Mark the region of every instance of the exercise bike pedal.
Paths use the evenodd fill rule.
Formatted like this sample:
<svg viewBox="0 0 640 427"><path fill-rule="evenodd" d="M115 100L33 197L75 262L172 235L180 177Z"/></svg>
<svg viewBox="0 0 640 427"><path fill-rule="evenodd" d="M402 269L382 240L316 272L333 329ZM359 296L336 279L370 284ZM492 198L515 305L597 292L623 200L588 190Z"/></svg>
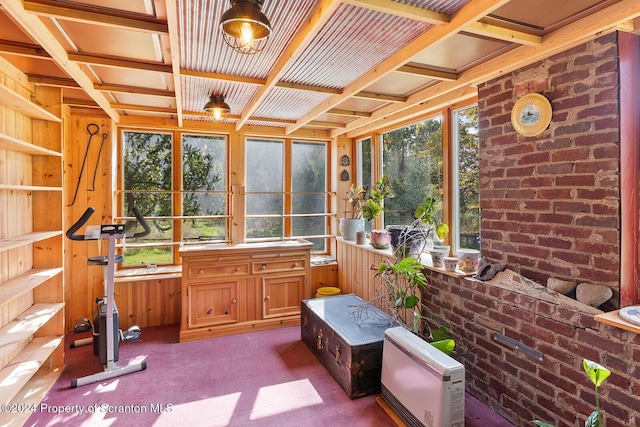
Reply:
<svg viewBox="0 0 640 427"><path fill-rule="evenodd" d="M141 330L138 326L134 325L127 329L127 331L123 333L121 329L120 332L121 340L125 342L138 341L142 340L141 339Z"/></svg>
<svg viewBox="0 0 640 427"><path fill-rule="evenodd" d="M83 333L92 330L92 325L89 319L87 318L81 318L83 319L78 319L75 323L73 329L73 334Z"/></svg>

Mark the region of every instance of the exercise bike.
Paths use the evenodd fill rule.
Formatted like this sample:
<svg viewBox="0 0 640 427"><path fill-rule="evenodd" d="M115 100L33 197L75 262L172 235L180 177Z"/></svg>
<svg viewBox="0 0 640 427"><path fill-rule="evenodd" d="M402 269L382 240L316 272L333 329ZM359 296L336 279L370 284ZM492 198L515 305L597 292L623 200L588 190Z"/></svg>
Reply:
<svg viewBox="0 0 640 427"><path fill-rule="evenodd" d="M140 340L141 334L140 327L132 326L124 333L120 330L118 312L114 298L114 280L116 263L121 263L124 259L122 255L116 254L116 241L128 237L136 238L146 236L151 230L137 208L133 208L134 215L144 230L137 233L127 233L128 224L107 224L99 225L99 234L75 234L89 219L95 210L90 206L77 222L67 230L66 235L70 240L93 240L108 239L108 254L104 256L91 257L87 260L89 265L99 265L104 266L104 293L102 298L96 298L97 307L93 314L93 326L88 318L80 319L74 327L74 333L92 330L92 337L73 341L70 345L71 348L92 344L94 355L98 356L100 364L104 366L104 371L87 376L71 380L71 388L74 388L147 369L144 361L120 367L116 364L119 358L119 341L133 341Z"/></svg>

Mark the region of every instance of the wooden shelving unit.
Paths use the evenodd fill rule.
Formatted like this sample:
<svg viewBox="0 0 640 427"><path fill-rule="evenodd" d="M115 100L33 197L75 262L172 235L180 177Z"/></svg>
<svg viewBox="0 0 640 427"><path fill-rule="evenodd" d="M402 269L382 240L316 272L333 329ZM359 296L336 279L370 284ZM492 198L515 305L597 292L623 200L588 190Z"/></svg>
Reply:
<svg viewBox="0 0 640 427"><path fill-rule="evenodd" d="M16 91L5 84L0 84L0 106L5 114L0 114L0 124L5 133L0 133L0 181L0 206L0 217L3 222L0 237L0 345L0 403L30 403L37 405L62 372L64 365L64 305L63 256L62 119L61 93L59 88L41 87L30 87L24 76L5 62L0 62L0 74L6 78L2 81L14 82L22 90ZM22 425L31 414L27 412L4 412L0 413L0 425ZM22 95L27 92L32 94L33 101Z"/></svg>

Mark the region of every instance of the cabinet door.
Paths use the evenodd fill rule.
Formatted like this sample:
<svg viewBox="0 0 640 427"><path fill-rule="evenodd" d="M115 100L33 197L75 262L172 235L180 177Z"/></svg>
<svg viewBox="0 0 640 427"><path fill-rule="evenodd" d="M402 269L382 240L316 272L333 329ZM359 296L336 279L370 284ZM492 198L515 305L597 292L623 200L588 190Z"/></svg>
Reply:
<svg viewBox="0 0 640 427"><path fill-rule="evenodd" d="M262 278L263 290L263 316L265 319L279 316L300 314L300 305L303 297L306 275L297 275L295 276L273 277Z"/></svg>
<svg viewBox="0 0 640 427"><path fill-rule="evenodd" d="M189 289L189 306L188 327L197 327L238 322L238 294L239 280L230 280L215 283L192 285Z"/></svg>

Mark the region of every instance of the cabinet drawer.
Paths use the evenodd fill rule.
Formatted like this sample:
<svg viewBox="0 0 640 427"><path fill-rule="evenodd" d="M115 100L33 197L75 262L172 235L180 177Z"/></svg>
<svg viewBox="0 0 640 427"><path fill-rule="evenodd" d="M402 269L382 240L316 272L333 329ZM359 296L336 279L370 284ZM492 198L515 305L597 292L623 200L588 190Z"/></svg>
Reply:
<svg viewBox="0 0 640 427"><path fill-rule="evenodd" d="M187 273L189 280L207 279L216 278L222 276L227 276L248 275L250 267L248 263L223 264L213 263L215 264L201 265L189 265Z"/></svg>
<svg viewBox="0 0 640 427"><path fill-rule="evenodd" d="M252 270L253 274L261 274L277 272L296 271L305 270L307 267L307 261L303 258L298 258L280 259L266 259L258 261L258 260L252 262Z"/></svg>

